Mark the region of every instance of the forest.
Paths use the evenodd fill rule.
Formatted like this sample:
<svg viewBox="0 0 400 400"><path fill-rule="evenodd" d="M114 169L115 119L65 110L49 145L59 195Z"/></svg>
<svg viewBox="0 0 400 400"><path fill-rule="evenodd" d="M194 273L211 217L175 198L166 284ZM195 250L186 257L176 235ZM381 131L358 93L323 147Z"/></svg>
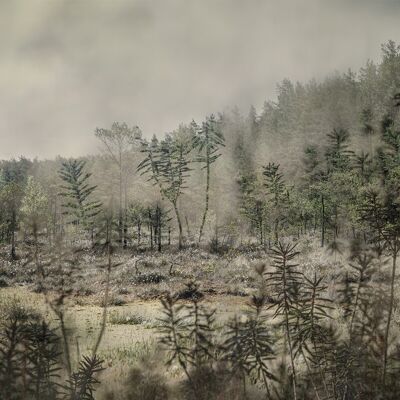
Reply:
<svg viewBox="0 0 400 400"><path fill-rule="evenodd" d="M260 110L252 106L244 116L238 107L209 115L202 121L184 121L174 131L151 137L138 126L119 121L105 127L92 127L99 146L89 155L77 158L33 159L22 157L0 161L0 400L42 400L157 400L176 399L217 400L400 399L400 285L397 268L400 245L400 48L393 40L382 45L380 63L369 61L359 71L335 72L320 81L291 82L288 78L278 84L276 101L266 101Z"/></svg>

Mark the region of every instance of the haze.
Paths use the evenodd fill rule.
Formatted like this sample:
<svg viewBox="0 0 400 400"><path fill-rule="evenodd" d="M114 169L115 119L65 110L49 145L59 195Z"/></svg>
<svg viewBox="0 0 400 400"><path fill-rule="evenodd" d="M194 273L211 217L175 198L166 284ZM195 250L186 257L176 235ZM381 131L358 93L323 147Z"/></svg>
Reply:
<svg viewBox="0 0 400 400"><path fill-rule="evenodd" d="M93 134L96 127L109 127L114 120L140 126L147 137L173 130L180 122L188 122L192 119L201 120L205 115L237 105L245 112L252 103L260 110L264 101L275 97L276 84L286 77L294 81L304 81L314 78L319 79L336 71L359 68L369 60L380 59L380 44L390 39L399 42L400 1L341 1L203 0L199 1L177 0L142 1L106 0L59 1L34 0L14 1L0 3L0 40L2 52L0 63L0 159L21 156L47 158L58 155L77 156L95 152L100 148Z"/></svg>

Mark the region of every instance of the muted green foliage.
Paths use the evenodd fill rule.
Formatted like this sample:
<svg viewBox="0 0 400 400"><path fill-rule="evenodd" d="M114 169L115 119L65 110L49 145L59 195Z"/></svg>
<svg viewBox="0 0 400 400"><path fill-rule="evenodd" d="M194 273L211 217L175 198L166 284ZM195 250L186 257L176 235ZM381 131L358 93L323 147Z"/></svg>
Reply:
<svg viewBox="0 0 400 400"><path fill-rule="evenodd" d="M62 166L59 172L60 177L63 182L61 195L65 200L63 206L65 209L64 213L70 218L70 222L74 224L81 224L84 226L90 226L93 219L100 211L101 203L90 199L91 195L95 191L96 186L90 185L89 180L91 173L85 172L85 161L73 160L62 162Z"/></svg>

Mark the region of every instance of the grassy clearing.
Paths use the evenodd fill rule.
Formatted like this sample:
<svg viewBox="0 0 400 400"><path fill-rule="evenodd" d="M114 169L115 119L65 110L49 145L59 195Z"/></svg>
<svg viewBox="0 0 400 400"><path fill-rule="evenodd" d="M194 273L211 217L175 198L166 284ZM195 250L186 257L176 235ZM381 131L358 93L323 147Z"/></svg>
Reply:
<svg viewBox="0 0 400 400"><path fill-rule="evenodd" d="M161 316L161 308L159 300L142 300L135 297L133 301L126 302L121 306L110 306L107 321L107 328L98 354L104 359L107 368L101 377L102 384L97 395L98 400L104 398L109 388L117 387L126 379L131 368L149 360L162 358L163 354L157 345L156 328ZM67 323L69 328L69 343L71 347L73 367L77 366L79 355L89 354L94 346L100 327L103 309L100 305L95 305L92 296L78 296L69 302L66 312ZM47 305L42 294L32 292L26 287L0 288L0 310L5 309L8 305L16 302L22 306L33 309L39 312L56 327L58 323L54 315ZM208 307L218 309L218 318L221 323L235 313L237 309L246 303L246 299L241 297L220 295L208 296L204 301ZM173 377L177 374L173 369L166 372Z"/></svg>
<svg viewBox="0 0 400 400"><path fill-rule="evenodd" d="M198 251L185 251L179 255L181 262L176 264L171 274L169 263L177 254L162 255L152 254L141 256L143 261L139 265L139 272L132 268L132 256L122 252L115 256L121 264L112 271L111 282L111 292L108 304L107 326L99 351L106 369L100 376L101 383L96 399L109 400L109 391L118 392L126 381L133 379L130 374L136 367L149 370L168 378L171 387L184 378L181 370L175 366L164 366L164 353L157 343L157 328L161 314L160 296L169 292L175 293L181 303L186 303L192 295L187 283L193 280L197 281L204 296L201 302L208 309L216 309L216 332L235 314L242 316L249 298L260 284L259 278L255 270L260 263L264 263L267 271L270 267L270 261L264 249L255 249L217 257ZM104 306L104 274L102 269L97 267L105 261L101 257L95 258L85 254L80 274L85 278L77 280L66 303L65 310L69 344L72 351L72 366L76 369L80 356L91 353L100 329ZM299 261L302 271L310 277L315 271L324 276L328 285L327 296L334 299L341 276L347 272L346 253L335 258L321 250L317 242L311 240L300 243L301 251ZM8 274L7 278L12 287L0 288L0 310L14 302L39 311L55 328L59 323L46 303L44 294L36 292L35 280L22 284L27 272L22 270L22 265L14 266L21 274ZM377 289L389 281L388 266L383 264L377 281L372 282ZM345 332L346 328L341 311L338 307L332 312L337 326ZM393 335L400 331L399 308L396 304L393 323ZM148 276L162 276L167 277L156 282L147 280ZM396 281L396 294L400 287Z"/></svg>

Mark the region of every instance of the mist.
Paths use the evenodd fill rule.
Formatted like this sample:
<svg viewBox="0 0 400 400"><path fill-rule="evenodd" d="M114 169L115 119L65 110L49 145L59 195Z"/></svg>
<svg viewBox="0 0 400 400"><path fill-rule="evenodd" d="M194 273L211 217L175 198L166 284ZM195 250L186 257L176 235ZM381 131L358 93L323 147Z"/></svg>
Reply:
<svg viewBox="0 0 400 400"><path fill-rule="evenodd" d="M205 115L237 106L246 113L252 103L260 110L265 99L275 99L276 84L286 78L296 81L318 80L334 72L360 68L368 59L377 60L380 54L380 44L389 39L398 40L400 5L395 1L334 1L213 1L189 2L180 0L146 1L105 0L69 1L26 0L0 3L0 38L3 54L0 63L0 158L7 158L20 156L50 158L57 155L76 156L97 152L98 145L93 133L96 127L108 126L114 121L125 121L131 125L140 125L145 137L163 134L192 119L201 120Z"/></svg>
<svg viewBox="0 0 400 400"><path fill-rule="evenodd" d="M400 282L399 277L400 235L400 0L194 0L0 0L0 333L0 399L5 400L303 400L400 399Z"/></svg>

